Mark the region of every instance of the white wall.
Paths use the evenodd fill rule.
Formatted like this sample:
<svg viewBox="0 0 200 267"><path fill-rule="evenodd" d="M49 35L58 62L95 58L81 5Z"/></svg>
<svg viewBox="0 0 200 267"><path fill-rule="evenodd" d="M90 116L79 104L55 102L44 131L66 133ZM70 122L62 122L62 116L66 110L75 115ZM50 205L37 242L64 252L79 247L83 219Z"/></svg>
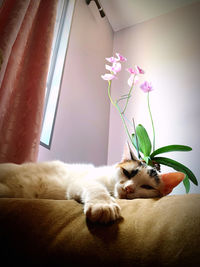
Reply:
<svg viewBox="0 0 200 267"><path fill-rule="evenodd" d="M171 153L165 156L170 156L176 160L181 162L191 168L200 182L200 144L199 140L200 118L200 22L200 4L198 3L174 11L170 13L156 18L144 23L116 32L114 38L114 52L119 52L128 58L127 67L137 64L146 70L146 77L152 81L155 90L150 95L151 106L155 124L156 132L156 147L172 144L182 144L189 145L193 148L193 152L183 152ZM109 147L108 156L108 164L113 163L120 159L124 143L126 139L126 135L119 116L116 110L111 106L110 115ZM126 115L130 118L135 117L136 124L141 123L145 126L152 137L152 133L151 126L147 109L146 95L137 87L133 94L133 96ZM127 86L128 72L120 75L119 79L114 81L112 88L112 96L115 98L127 92L128 88ZM172 192L177 193L185 193L184 187L180 185ZM191 192L199 192L199 187L193 186ZM167 167L162 170L167 171Z"/></svg>
<svg viewBox="0 0 200 267"><path fill-rule="evenodd" d="M87 6L84 0L77 0L75 8L66 60L62 82L60 99L56 119L51 149L49 150L40 146L38 161L58 159L68 162L90 162L97 165L106 164L107 160L108 137L109 119L109 102L106 95L106 91L105 82L101 79L100 75L104 73L104 58L112 54L113 44L113 32L106 18L101 18L94 2Z"/></svg>

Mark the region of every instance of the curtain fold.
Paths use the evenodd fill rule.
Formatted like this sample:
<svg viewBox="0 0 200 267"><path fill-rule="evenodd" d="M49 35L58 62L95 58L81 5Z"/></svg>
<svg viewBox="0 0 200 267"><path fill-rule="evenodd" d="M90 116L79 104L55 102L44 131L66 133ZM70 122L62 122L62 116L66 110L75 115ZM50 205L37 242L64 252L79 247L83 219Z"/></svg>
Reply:
<svg viewBox="0 0 200 267"><path fill-rule="evenodd" d="M38 153L43 112L47 76L51 50L57 7L57 0L5 0L0 10L0 51L3 62L0 69L0 162L9 162L20 163L30 161L36 161Z"/></svg>

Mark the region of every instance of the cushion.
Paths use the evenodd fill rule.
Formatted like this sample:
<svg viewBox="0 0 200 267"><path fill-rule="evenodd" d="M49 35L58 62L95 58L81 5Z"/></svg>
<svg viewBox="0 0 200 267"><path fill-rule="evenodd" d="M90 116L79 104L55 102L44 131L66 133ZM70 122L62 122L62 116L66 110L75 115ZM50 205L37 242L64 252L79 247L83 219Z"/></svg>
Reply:
<svg viewBox="0 0 200 267"><path fill-rule="evenodd" d="M8 265L7 266L20 264L26 266L74 266L82 264L89 266L194 266L200 266L200 194L190 194L186 195L178 195L168 196L158 199L116 200L122 209L122 218L115 222L105 225L99 224L94 224L86 220L83 210L83 205L73 200L4 199L0 199L0 244L1 262L5 260Z"/></svg>

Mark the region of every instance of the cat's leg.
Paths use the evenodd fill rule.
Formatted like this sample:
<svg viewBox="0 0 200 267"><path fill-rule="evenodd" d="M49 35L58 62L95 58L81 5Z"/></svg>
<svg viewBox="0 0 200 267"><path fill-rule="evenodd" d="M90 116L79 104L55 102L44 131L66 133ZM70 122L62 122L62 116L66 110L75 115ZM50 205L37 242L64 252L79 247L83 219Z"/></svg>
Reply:
<svg viewBox="0 0 200 267"><path fill-rule="evenodd" d="M90 221L95 222L107 223L115 220L121 217L120 208L118 204L116 203L115 199L111 197L106 187L101 184L97 182L90 182L80 183L80 182L76 184L75 183L68 188L67 194L67 198L70 199L74 199L80 201L85 204L84 205L84 212L86 216Z"/></svg>
<svg viewBox="0 0 200 267"><path fill-rule="evenodd" d="M99 191L99 194L95 194L93 198L90 193L87 193L88 196L85 198L87 199L84 204L84 212L89 220L93 222L97 222L106 223L117 220L121 217L120 207L119 206L114 199L109 196L107 198L102 191L102 195Z"/></svg>

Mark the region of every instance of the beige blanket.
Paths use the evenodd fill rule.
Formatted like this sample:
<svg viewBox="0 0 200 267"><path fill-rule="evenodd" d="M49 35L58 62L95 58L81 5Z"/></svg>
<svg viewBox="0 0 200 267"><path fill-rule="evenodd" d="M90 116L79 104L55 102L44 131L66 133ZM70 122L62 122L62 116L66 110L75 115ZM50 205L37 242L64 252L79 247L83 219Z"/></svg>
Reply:
<svg viewBox="0 0 200 267"><path fill-rule="evenodd" d="M200 266L200 194L189 194L191 195L169 196L157 199L117 200L122 209L122 219L114 223L106 225L94 224L87 222L82 210L82 205L74 201L68 200L37 200L15 199L0 199L0 250L1 262L6 259L6 264L1 266L11 266L11 264L19 264L25 266L99 266L188 266Z"/></svg>

